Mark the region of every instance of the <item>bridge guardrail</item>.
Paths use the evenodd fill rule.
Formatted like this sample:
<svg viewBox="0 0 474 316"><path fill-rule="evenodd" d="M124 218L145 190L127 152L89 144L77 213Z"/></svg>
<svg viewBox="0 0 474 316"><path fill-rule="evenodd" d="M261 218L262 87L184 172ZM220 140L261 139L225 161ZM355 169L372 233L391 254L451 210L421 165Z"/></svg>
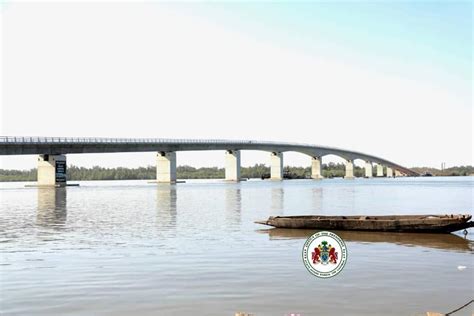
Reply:
<svg viewBox="0 0 474 316"><path fill-rule="evenodd" d="M62 143L128 143L126 144L135 143L184 143L188 144L193 143L210 143L219 144L223 143L238 144L262 144L277 145L306 146L310 147L315 145L299 143L292 143L271 141L241 140L217 139L208 140L200 139L178 139L156 138L102 138L92 137L86 138L64 137L39 137L35 136L31 137L27 136L22 137L6 136L0 136L0 144L19 143L25 143L32 144L36 143L40 144L49 143L53 144Z"/></svg>

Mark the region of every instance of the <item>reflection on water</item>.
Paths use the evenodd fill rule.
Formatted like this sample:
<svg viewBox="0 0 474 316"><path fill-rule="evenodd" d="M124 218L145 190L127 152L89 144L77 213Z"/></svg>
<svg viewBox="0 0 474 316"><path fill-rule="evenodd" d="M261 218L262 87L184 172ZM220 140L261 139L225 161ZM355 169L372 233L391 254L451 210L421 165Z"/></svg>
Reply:
<svg viewBox="0 0 474 316"><path fill-rule="evenodd" d="M284 207L284 191L282 187L273 187L271 191L271 209L272 209L275 216L284 214L283 213Z"/></svg>
<svg viewBox="0 0 474 316"><path fill-rule="evenodd" d="M427 234L405 233L377 232L339 231L333 231L337 234L346 242L369 243L390 243L407 246L416 246L430 248L468 252L473 250L473 241L453 234ZM292 229L273 228L257 230L258 233L268 234L270 240L293 239L306 239L317 231L316 230L298 229Z"/></svg>
<svg viewBox="0 0 474 316"><path fill-rule="evenodd" d="M317 187L312 189L312 200L313 204L312 205L314 211L319 213L320 215L323 208L323 203L322 205L323 199L323 191L321 187Z"/></svg>
<svg viewBox="0 0 474 316"><path fill-rule="evenodd" d="M233 225L239 225L241 222L242 200L240 187L229 186L225 188L225 203L226 219L226 223Z"/></svg>
<svg viewBox="0 0 474 316"><path fill-rule="evenodd" d="M67 190L64 186L63 188L38 188L37 193L37 212L36 221L37 225L45 227L49 227L57 229L64 228L67 218Z"/></svg>
<svg viewBox="0 0 474 316"><path fill-rule="evenodd" d="M157 227L162 228L166 230L171 228L174 229L177 224L177 192L176 185L158 184L157 186L156 193Z"/></svg>

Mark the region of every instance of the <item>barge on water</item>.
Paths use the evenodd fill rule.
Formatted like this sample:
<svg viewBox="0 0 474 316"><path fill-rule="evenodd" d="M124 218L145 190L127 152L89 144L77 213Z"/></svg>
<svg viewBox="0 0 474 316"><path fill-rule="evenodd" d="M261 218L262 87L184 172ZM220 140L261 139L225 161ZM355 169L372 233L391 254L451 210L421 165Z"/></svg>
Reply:
<svg viewBox="0 0 474 316"><path fill-rule="evenodd" d="M282 216L270 217L265 221L256 221L255 223L271 226L278 228L305 229L334 230L361 231L398 232L425 233L449 233L474 226L474 222L470 221L472 215L461 214L459 215L394 215L372 216L326 216L318 215L296 216Z"/></svg>

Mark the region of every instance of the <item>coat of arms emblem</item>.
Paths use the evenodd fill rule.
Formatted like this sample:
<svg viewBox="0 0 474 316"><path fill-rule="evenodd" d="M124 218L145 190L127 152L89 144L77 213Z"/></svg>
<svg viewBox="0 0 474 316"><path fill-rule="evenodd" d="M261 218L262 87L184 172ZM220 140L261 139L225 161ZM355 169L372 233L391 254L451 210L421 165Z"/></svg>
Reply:
<svg viewBox="0 0 474 316"><path fill-rule="evenodd" d="M310 273L321 278L329 278L338 274L344 267L347 261L347 248L345 243L336 233L325 231L321 231L316 233L315 233L306 240L302 251L303 263Z"/></svg>
<svg viewBox="0 0 474 316"><path fill-rule="evenodd" d="M338 252L336 252L336 248L334 247L325 240L323 240L318 246L314 248L314 252L312 252L312 258L313 264L317 264L320 263L324 265L327 264L337 264L338 256Z"/></svg>

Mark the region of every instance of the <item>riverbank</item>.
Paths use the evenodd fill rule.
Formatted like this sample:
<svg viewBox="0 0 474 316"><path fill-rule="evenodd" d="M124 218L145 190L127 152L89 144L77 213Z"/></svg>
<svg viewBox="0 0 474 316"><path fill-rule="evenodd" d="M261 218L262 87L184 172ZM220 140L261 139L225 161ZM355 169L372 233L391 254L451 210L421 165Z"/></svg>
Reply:
<svg viewBox="0 0 474 316"><path fill-rule="evenodd" d="M80 167L72 165L68 166L67 175L69 181L110 180L149 180L156 179L156 167L152 166L135 168L125 168L121 167L115 168L94 167L90 168ZM180 179L221 179L225 177L225 169L216 167L204 168L196 168L189 166L177 166L177 177ZM466 176L474 174L474 167L470 166L458 166L442 170L425 167L415 167L411 169L421 174L429 174L433 176ZM37 170L34 168L29 170L14 170L0 169L0 182L36 181L37 177ZM241 168L241 178L263 178L270 173L270 168L263 164L257 164L253 166ZM332 178L343 177L345 174L345 164L340 164L331 163L322 165L322 175L326 178ZM284 171L293 178L298 178L302 179L311 177L311 168L286 166ZM365 171L363 167L354 166L354 175L357 177L365 177ZM376 175L374 167L374 176Z"/></svg>

